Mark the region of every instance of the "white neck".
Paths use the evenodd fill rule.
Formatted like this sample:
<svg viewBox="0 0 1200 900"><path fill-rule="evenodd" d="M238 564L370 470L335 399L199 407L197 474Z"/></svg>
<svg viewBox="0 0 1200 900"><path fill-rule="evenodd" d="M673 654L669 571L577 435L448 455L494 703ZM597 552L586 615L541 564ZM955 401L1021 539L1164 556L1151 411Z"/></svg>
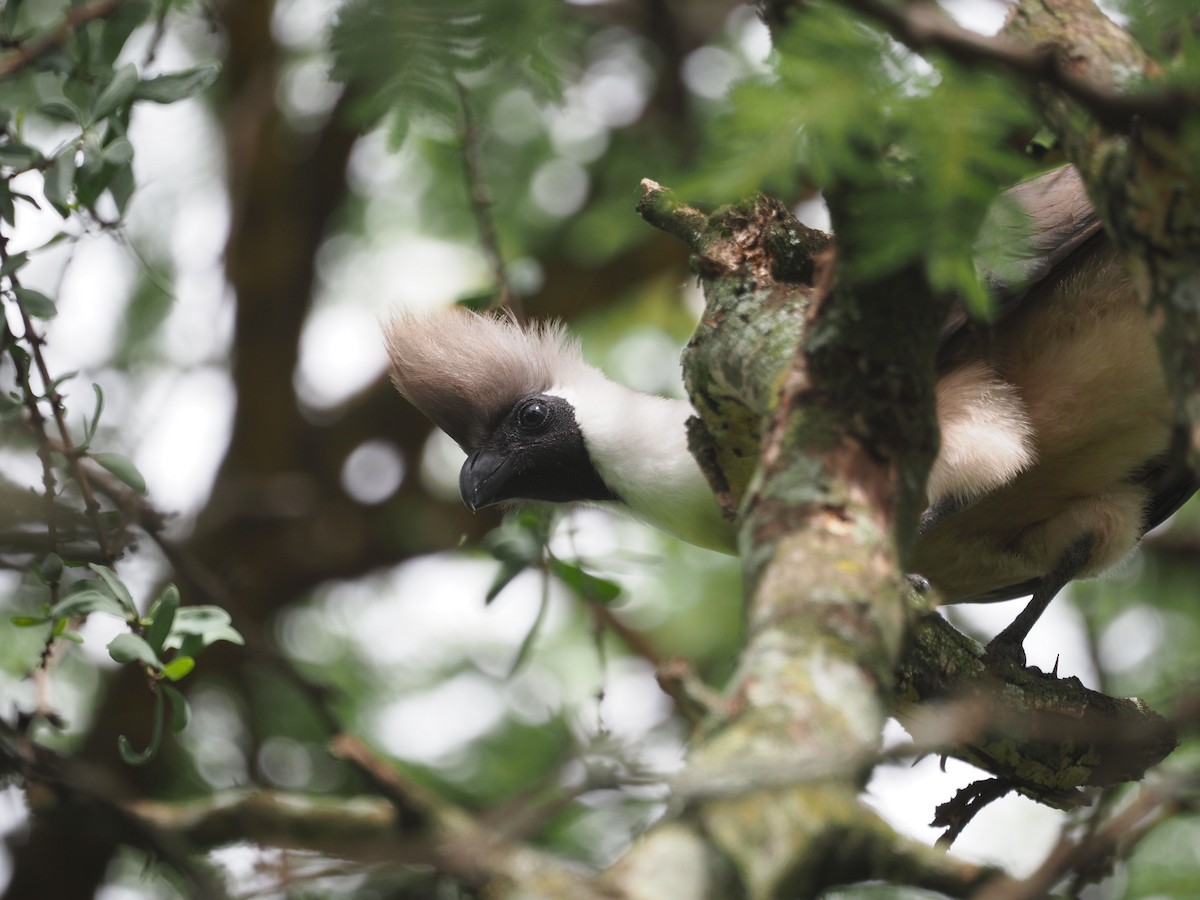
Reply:
<svg viewBox="0 0 1200 900"><path fill-rule="evenodd" d="M723 519L708 483L687 446L686 421L694 412L687 401L647 395L610 381L599 370L588 368L584 377L569 387L557 386L546 393L564 397L572 404L592 462L605 483L624 500L633 515L690 543L728 553L736 552L733 525Z"/></svg>

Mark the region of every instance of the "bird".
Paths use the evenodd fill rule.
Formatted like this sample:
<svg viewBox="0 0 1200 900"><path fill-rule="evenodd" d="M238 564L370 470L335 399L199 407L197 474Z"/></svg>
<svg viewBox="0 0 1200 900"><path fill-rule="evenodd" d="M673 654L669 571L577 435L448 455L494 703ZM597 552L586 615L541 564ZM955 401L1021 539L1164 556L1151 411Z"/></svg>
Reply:
<svg viewBox="0 0 1200 900"><path fill-rule="evenodd" d="M1024 663L1023 640L1056 594L1071 580L1102 574L1130 556L1144 534L1178 509L1197 489L1196 479L1174 450L1171 402L1151 327L1133 286L1075 169L1066 165L1004 190L986 218L976 245L980 276L992 296L992 314L986 322L975 321L961 303L952 309L938 337L935 392L940 445L928 478L927 499L910 565L947 603L996 601L1031 596L1023 611L988 646L988 654ZM519 324L512 316L484 315L453 307L430 314L400 313L384 327L393 383L401 394L458 443L468 455L460 470L460 497L472 511L494 504L533 501L614 506L688 542L722 552L736 553L735 526L724 517L700 467L688 449L685 422L695 413L687 400L648 395L619 384L583 360L579 344L560 323Z"/></svg>

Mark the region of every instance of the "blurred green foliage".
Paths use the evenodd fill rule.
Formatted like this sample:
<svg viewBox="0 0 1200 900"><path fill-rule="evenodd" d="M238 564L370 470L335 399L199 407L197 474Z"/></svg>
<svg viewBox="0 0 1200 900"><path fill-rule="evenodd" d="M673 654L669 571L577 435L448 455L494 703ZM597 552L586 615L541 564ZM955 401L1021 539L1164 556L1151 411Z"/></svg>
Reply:
<svg viewBox="0 0 1200 900"><path fill-rule="evenodd" d="M764 190L795 206L831 187L852 187L835 223L856 271L875 278L919 262L933 283L984 305L970 255L978 224L996 191L1035 168L1022 149L1038 128L1024 91L1008 79L913 54L834 3L808 3L765 60L752 8L734 3L644 4L663 16L624 14L637 4L566 4L551 0L352 0L310 4L320 22L304 31L304 4L280 1L264 44L241 50L256 65L279 64L252 98L270 111L247 125L250 104L226 80L204 95L211 135L168 180L181 196L217 195L232 206L251 172L261 182L350 120L380 130L357 139L336 216L317 253L315 295L291 298L297 308L385 311L394 284L429 273L386 268L408 241L437 239L476 263L484 256L462 151L475 146L507 276L534 313L569 317L590 361L642 388L679 394L677 355L698 314L681 250L635 217L639 180L646 176L710 205ZM277 572L319 565L291 533L236 558L206 559L235 595L266 578L280 602L252 616L254 626L304 677L328 690L328 704L346 729L369 738L406 774L473 811L529 800L531 840L588 863L606 864L664 807L663 786L687 739L653 682L653 665L596 622L609 613L642 636L661 660L682 655L713 686L729 678L743 633L737 565L623 521L530 516L505 523L482 548L428 545L451 514L455 465L421 434L406 457L403 486L377 519L328 518L326 538L351 540L368 526L399 536L390 556L292 588ZM0 218L6 239L39 208L62 222L50 244L12 254L0 267L6 298L49 324L62 304L56 291L77 247L113 236L134 261L112 340L89 335L85 349L110 401L98 421L88 372L67 383L69 421L80 444L131 452L169 385L207 366L223 376L264 349L237 332L208 356L175 360L190 304L225 287L200 278L178 199L154 207L135 175L144 149L131 126L144 106L200 95L234 51L206 4L125 2L115 16L87 24L19 76L0 79ZM58 521L59 548L74 614L112 612L132 626L113 654L162 682L183 674L193 723L163 748L142 789L161 799L204 798L233 785L356 795L369 789L358 774L327 756L328 727L304 685L268 660L219 643L212 671L184 672L197 644L230 637L220 619L130 612L108 580L87 567L90 525L74 493ZM25 713L37 705L26 674L38 664L46 633L68 619L47 600L55 577L41 505L37 443L19 423L26 358L5 329L1 449L6 459L0 529L5 615L25 618L0 644L5 689ZM1149 650L1133 668L1103 673L1109 687L1166 708L1195 678L1194 649L1200 624L1193 553L1150 551L1132 576L1079 587L1080 608L1095 636L1121 622L1149 631ZM324 468L317 432L280 470L236 469L233 490L194 489L201 505L177 522L179 543L199 556L240 510L228 495L244 496L262 533L274 535L269 498L293 518L320 518L331 506L303 506L307 496L343 493ZM112 724L97 717L117 679L110 662L72 651L53 674L65 731L35 731L50 746L72 753ZM1128 896L1192 896L1198 877L1193 819L1181 816L1152 837L1127 865ZM1192 2L1123 3L1132 28L1180 85L1198 80ZM417 873L361 872L347 894L459 896L458 889ZM8 0L3 33L14 40L55 27L76 3ZM132 562L137 597L165 597L172 566L140 546ZM272 401L309 422L333 422L364 395L387 389L380 379L321 411L290 395ZM731 88L714 93L685 76L703 58L725 60ZM243 142L258 128L279 154L251 171ZM175 64L146 63L163 13ZM27 265L46 258L62 270L35 288L18 284ZM157 892L127 854L109 878ZM876 886L836 896L917 897L923 894ZM1184 546L1200 525L1185 513L1169 537ZM331 896L345 885L314 876L304 895ZM1197 750L1191 734L1170 765L1193 767ZM239 310L257 310L258 297L231 283ZM312 186L291 182L274 199L286 206ZM121 461L99 456L127 485L138 480ZM459 293L491 294L487 273ZM238 383L232 404L267 386ZM228 182L201 180L201 158ZM261 222L238 207L221 215Z"/></svg>

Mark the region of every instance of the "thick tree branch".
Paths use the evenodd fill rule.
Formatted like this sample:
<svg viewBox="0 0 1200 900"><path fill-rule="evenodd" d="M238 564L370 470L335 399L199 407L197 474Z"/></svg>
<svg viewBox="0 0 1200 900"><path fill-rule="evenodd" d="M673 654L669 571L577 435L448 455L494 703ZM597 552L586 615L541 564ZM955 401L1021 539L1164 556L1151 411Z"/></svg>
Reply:
<svg viewBox="0 0 1200 900"><path fill-rule="evenodd" d="M731 509L741 510L750 610L749 642L729 697L704 705L713 716L676 788L684 798L720 805L705 822L742 873L757 872L752 892L769 896L805 868L805 855L831 852L811 833L790 830L816 796L803 782L821 781L820 810L844 804L833 822L870 843L871 826L851 813L858 778L878 757L871 742L892 681L905 611L894 603L905 593L894 579L899 568L891 522L914 519L921 502L916 480L889 473L927 466L935 448L931 429L913 432L913 411L932 420L932 364L924 386L913 360L933 357L932 337L944 312L921 277L913 272L878 286L858 283L843 269L841 291L854 291L852 301L829 297L831 251L828 236L808 232L768 200L706 216L649 182L640 210L649 221L689 241L709 302L687 364L689 390L705 424L694 429L700 458ZM1075 679L1059 680L1029 673L1002 687L984 671L978 646L934 615L920 617L895 684L901 714L921 746L936 746L994 772L1013 788L1045 802L1068 807L1082 802L1079 787L1139 777L1175 746L1172 728L1138 701L1118 701L1087 691ZM759 859L754 840L742 841L769 787L780 844L791 848L791 856ZM800 337L816 342L815 358L783 372ZM834 702L807 679L819 669L823 683L843 686ZM880 348L861 324L885 320ZM849 312L842 303L876 301L880 306ZM763 471L751 478L748 460L763 459ZM885 311L914 321L886 322ZM836 219L841 205L835 189L831 203ZM829 876L840 860L824 857ZM775 727L790 725L776 743ZM838 373L854 382L839 386ZM806 882L799 893L820 887Z"/></svg>
<svg viewBox="0 0 1200 900"><path fill-rule="evenodd" d="M804 228L775 203L764 199L707 216L646 182L642 216L688 242L706 291L707 308L685 357L685 380L703 423L692 430L695 447L729 508L739 508L749 609L748 641L727 696L697 736L689 762L674 784L754 897L813 896L831 885L872 878L894 878L960 895L986 875L897 837L857 801L858 790L877 746L905 619L891 524L897 506L911 506L893 469L899 457L881 449L875 426L912 405L895 399L932 393L909 380L933 376L899 364L916 342L933 340L936 312L895 302L898 288L832 296L828 236ZM887 338L875 343L842 325L841 316L874 323ZM820 333L820 349L797 357L794 350L805 333ZM861 379L886 389L861 410ZM880 304L851 313L848 303ZM932 456L933 441L917 452ZM857 361L844 367L847 352Z"/></svg>

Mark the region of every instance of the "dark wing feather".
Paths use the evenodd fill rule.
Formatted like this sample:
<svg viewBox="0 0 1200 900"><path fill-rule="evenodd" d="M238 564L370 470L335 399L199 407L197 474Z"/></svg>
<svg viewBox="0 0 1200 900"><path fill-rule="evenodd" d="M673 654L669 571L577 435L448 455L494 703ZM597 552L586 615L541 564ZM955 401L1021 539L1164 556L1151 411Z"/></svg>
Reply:
<svg viewBox="0 0 1200 900"><path fill-rule="evenodd" d="M991 323L1002 320L1014 311L1035 287L1086 247L1105 239L1101 221L1087 196L1082 180L1074 167L1066 165L1006 190L988 212L976 243L977 268L993 299ZM950 363L962 341L976 324L961 303L956 303L943 326L939 347L939 363Z"/></svg>

